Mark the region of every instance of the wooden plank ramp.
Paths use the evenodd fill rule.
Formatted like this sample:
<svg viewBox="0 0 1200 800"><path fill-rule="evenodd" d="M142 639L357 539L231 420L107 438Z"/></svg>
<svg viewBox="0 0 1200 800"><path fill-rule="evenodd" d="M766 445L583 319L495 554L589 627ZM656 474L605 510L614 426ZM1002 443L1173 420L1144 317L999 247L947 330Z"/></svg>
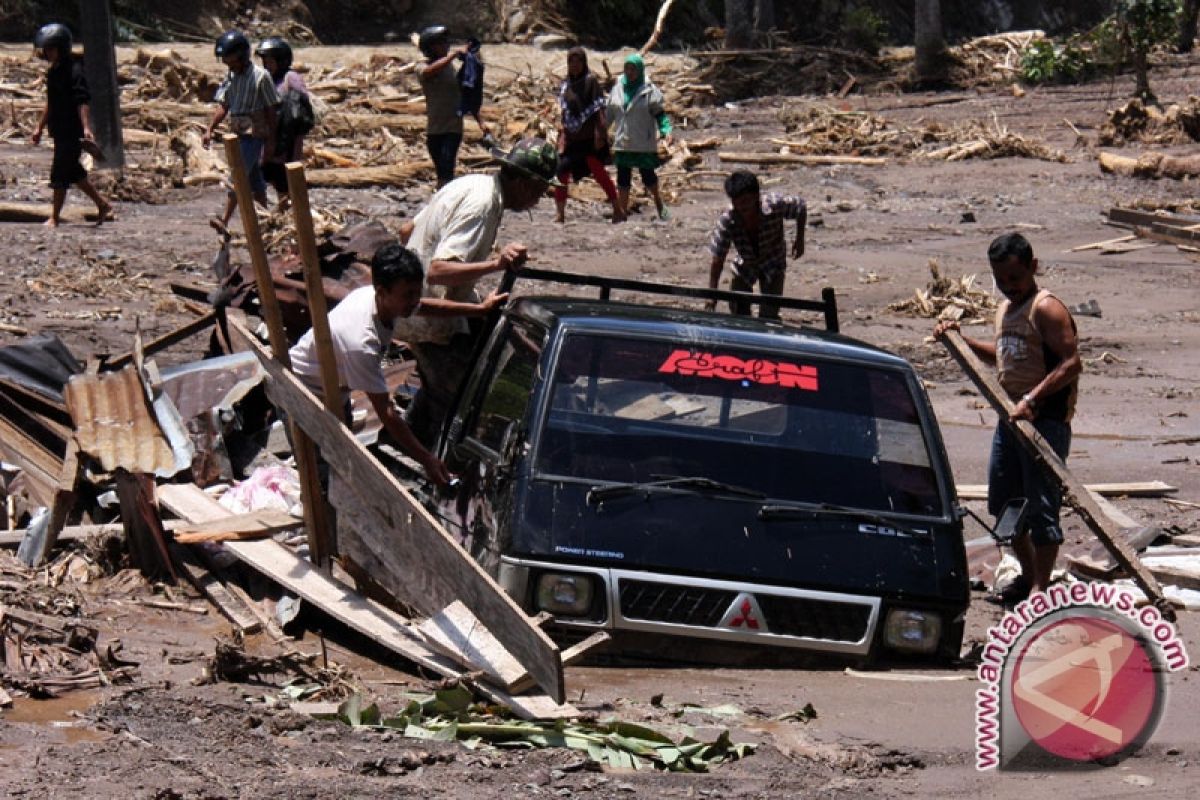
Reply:
<svg viewBox="0 0 1200 800"><path fill-rule="evenodd" d="M372 574L372 578L402 601L431 617L456 600L461 600L504 646L517 658L549 696L562 703L565 697L561 658L557 646L386 468L359 442L348 428L326 410L292 373L273 359L246 328L230 319L229 333L257 356L269 376L266 385L268 396L286 411L295 424L311 437L340 480L351 486L383 524L359 533L373 539L364 543L378 555L393 555L384 574ZM423 584L423 591L409 591Z"/></svg>
<svg viewBox="0 0 1200 800"><path fill-rule="evenodd" d="M224 547L242 561L340 622L409 661L449 678L465 679L466 675L453 661L430 649L411 630L411 621L387 607L363 597L349 587L317 570L313 565L273 540L245 542L225 542ZM197 486L189 484L167 484L158 487L158 500L163 507L191 523L209 522L233 515ZM517 697L504 689L485 682L475 682L476 689L487 698L510 708L519 716L526 719L576 718L580 712L570 704L561 704L544 694Z"/></svg>

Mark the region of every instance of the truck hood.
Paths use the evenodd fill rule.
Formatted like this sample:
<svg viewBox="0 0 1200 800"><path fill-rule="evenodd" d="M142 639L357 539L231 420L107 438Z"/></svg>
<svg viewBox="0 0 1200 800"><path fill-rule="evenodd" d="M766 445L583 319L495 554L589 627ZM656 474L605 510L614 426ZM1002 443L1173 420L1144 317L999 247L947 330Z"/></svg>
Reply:
<svg viewBox="0 0 1200 800"><path fill-rule="evenodd" d="M954 565L939 565L935 535L940 535L932 525L905 523L905 527L931 532L930 536L911 536L893 527L843 516L821 516L814 519L758 519L759 503L694 493L658 493L646 499L639 495L609 500L598 507L586 505L587 485L535 480L522 488L529 494L517 504L528 511L514 528L513 550L523 555L567 562L813 589L879 595L942 598L947 584L940 572Z"/></svg>

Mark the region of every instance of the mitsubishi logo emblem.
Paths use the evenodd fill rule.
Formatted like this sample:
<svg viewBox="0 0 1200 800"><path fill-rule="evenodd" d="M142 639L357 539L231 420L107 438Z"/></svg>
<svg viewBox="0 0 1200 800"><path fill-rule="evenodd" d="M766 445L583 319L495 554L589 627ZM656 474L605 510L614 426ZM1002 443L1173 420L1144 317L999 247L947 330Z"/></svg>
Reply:
<svg viewBox="0 0 1200 800"><path fill-rule="evenodd" d="M759 631L766 632L767 628L763 614L754 596L748 593L742 593L735 598L719 624L722 627L738 630Z"/></svg>

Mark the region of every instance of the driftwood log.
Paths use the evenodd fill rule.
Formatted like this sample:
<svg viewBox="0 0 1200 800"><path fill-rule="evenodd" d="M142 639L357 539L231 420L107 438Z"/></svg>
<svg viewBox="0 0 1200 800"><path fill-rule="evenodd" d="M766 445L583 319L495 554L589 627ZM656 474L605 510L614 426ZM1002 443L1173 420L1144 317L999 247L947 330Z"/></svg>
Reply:
<svg viewBox="0 0 1200 800"><path fill-rule="evenodd" d="M1181 179L1187 177L1200 176L1200 156L1179 156L1154 152L1144 153L1136 158L1101 152L1099 156L1100 167L1102 172L1130 177L1149 178L1164 178Z"/></svg>

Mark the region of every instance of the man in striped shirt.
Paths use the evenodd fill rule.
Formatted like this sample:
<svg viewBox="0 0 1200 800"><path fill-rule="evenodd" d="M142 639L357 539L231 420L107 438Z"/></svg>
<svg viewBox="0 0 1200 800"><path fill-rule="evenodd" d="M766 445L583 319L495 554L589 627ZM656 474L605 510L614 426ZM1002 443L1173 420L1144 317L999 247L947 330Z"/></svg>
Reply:
<svg viewBox="0 0 1200 800"><path fill-rule="evenodd" d="M277 110L281 100L271 75L264 69L252 62L249 41L240 31L228 31L217 40L215 53L230 70L218 90L214 100L219 104L202 138L203 145L208 148L215 128L228 117L230 130L238 136L242 160L247 171L255 201L267 206L266 183L261 167L266 143L276 140ZM211 225L224 235L237 203L236 193L230 187L223 216L212 220Z"/></svg>
<svg viewBox="0 0 1200 800"><path fill-rule="evenodd" d="M726 179L725 190L733 206L722 214L710 239L709 248L712 257L708 287L717 289L727 255L732 245L736 247L737 255L733 261L730 290L750 293L757 282L762 295L782 295L784 286L787 252L784 219L797 220L796 237L791 248L791 256L796 259L803 256L807 213L805 201L799 197L772 193L762 196L756 175L746 170L737 170ZM761 302L759 316L763 318L778 319L780 314L779 306ZM730 308L734 314L750 315L750 302L733 301ZM708 310L715 310L715 300L707 303Z"/></svg>

